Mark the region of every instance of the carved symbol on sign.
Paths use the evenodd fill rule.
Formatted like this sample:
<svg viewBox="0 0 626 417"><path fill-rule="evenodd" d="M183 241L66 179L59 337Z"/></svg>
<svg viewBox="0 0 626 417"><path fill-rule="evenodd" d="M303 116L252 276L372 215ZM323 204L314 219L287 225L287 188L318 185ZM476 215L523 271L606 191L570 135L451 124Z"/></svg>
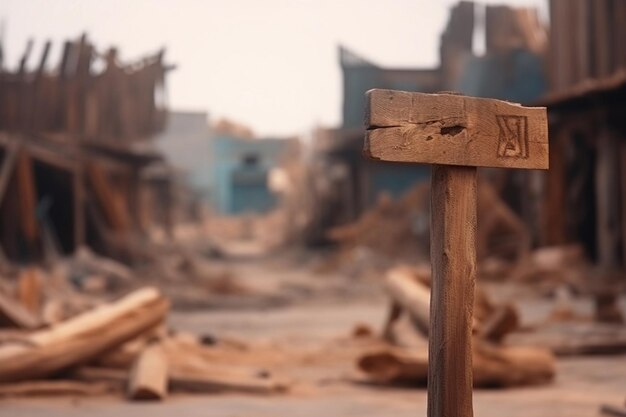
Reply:
<svg viewBox="0 0 626 417"><path fill-rule="evenodd" d="M502 115L496 116L499 128L498 157L528 158L527 116L520 116Z"/></svg>

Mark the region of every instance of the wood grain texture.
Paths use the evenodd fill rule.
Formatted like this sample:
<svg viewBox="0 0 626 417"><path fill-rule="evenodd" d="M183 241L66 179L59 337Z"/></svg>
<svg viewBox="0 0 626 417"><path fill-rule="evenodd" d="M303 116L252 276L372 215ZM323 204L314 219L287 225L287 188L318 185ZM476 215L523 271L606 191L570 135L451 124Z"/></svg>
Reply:
<svg viewBox="0 0 626 417"><path fill-rule="evenodd" d="M548 169L548 136L546 108L531 108L504 101L447 94L431 94L375 89L367 92L365 122L367 130L364 153L371 158L385 161L511 168Z"/></svg>
<svg viewBox="0 0 626 417"><path fill-rule="evenodd" d="M472 320L476 267L476 252L475 243L476 227L477 169L473 167L463 167L435 165L432 172L431 209L431 253L432 275L431 306L431 326L429 338L428 417L469 417L473 415L472 402Z"/></svg>

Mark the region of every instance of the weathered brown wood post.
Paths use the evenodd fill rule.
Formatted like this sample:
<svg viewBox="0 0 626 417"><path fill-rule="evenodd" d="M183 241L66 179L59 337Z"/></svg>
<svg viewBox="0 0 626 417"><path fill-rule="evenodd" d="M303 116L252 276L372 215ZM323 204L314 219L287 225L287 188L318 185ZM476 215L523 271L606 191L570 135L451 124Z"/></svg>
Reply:
<svg viewBox="0 0 626 417"><path fill-rule="evenodd" d="M469 97L447 93L435 94L413 93L388 90L372 90L367 92L365 154L371 158L386 161L433 164L431 196L431 250L432 280L429 346L428 417L469 417L473 416L472 397L472 315L476 267L475 233L476 229L476 178L478 166L508 168L548 169L548 142L546 108L528 108L512 103L497 100Z"/></svg>

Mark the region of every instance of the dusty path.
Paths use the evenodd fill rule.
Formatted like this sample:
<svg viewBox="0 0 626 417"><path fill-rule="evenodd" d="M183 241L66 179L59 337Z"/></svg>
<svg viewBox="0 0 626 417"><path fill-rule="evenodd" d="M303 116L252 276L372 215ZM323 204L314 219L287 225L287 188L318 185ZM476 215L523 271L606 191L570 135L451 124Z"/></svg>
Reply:
<svg viewBox="0 0 626 417"><path fill-rule="evenodd" d="M170 323L178 329L288 347L311 352L316 364L284 371L291 377L298 380L292 393L268 397L247 395L219 394L209 396L173 395L162 404L128 403L117 397L45 399L9 399L0 401L0 417L128 417L141 416L160 417L183 416L274 417L278 416L303 417L345 417L418 416L426 414L426 393L424 389L380 388L351 382L358 377L348 352L343 358L340 353L344 342L346 352L350 351L349 336L356 323L365 323L377 330L385 315L385 299L374 291L360 291L357 297L352 290L344 293L331 284L334 290L329 292L311 290L310 294L327 294L323 296L300 297L297 303L264 309L181 311L172 313ZM626 356L560 358L557 380L549 386L506 390L479 390L475 392L475 415L479 417L572 417L597 416L600 403L621 404L626 394ZM306 281L315 280L315 286L324 286L319 280L324 278L308 276L303 271L259 264L248 263L240 267L239 273L254 274L259 279L268 278L268 285L283 285L291 280L306 287ZM541 301L525 305L531 316L548 309ZM329 357L321 361L328 346Z"/></svg>

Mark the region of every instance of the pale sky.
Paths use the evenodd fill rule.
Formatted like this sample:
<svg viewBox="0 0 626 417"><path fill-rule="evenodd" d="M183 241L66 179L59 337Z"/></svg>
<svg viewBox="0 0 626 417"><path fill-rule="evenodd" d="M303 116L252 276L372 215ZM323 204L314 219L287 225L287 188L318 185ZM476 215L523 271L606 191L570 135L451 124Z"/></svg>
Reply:
<svg viewBox="0 0 626 417"><path fill-rule="evenodd" d="M456 0L126 0L0 0L0 16L5 22L5 60L11 68L15 67L30 36L36 41L30 64L36 65L44 39L54 41L49 61L57 65L63 40L76 37L85 30L100 50L116 44L123 59L134 59L167 46L166 60L179 66L167 79L170 109L207 111L212 119L227 117L245 124L261 135L287 135L305 133L318 124L332 126L340 123L341 77L337 56L337 45L341 44L384 67L436 66L439 36L446 23L448 9ZM482 2L539 6L546 15L546 0L502 0Z"/></svg>

